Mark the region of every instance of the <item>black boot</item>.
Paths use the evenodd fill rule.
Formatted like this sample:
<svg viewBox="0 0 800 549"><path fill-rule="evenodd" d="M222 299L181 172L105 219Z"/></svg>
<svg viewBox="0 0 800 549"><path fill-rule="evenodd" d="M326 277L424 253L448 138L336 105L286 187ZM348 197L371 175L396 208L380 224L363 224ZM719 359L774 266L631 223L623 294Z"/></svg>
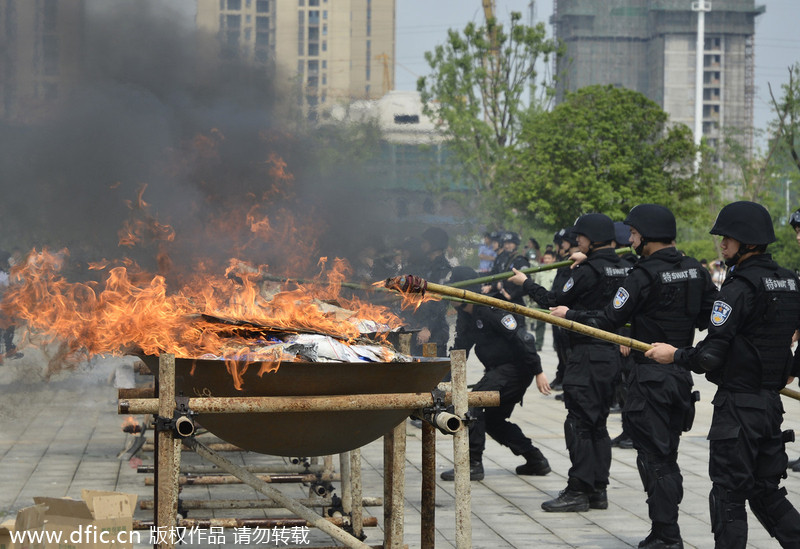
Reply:
<svg viewBox="0 0 800 549"><path fill-rule="evenodd" d="M484 471L481 460L474 460L470 459L470 480L475 481L484 480ZM453 481L455 478L455 470L451 469L441 473L441 479L447 481Z"/></svg>
<svg viewBox="0 0 800 549"><path fill-rule="evenodd" d="M608 503L607 492L605 488L596 489L592 492L588 494L589 504L590 509L604 510L608 508Z"/></svg>
<svg viewBox="0 0 800 549"><path fill-rule="evenodd" d="M611 440L611 446L623 449L633 449L633 442L631 438L624 432L618 436Z"/></svg>
<svg viewBox="0 0 800 549"><path fill-rule="evenodd" d="M531 475L544 476L551 472L548 460L544 457L538 448L534 448L534 449L524 453L522 455L526 460L525 464L516 467L516 473L519 475Z"/></svg>
<svg viewBox="0 0 800 549"><path fill-rule="evenodd" d="M570 478L566 489L560 492L558 498L543 502L541 506L544 511L551 512L580 512L589 511L590 505L588 491L584 487L582 482L576 479Z"/></svg>
<svg viewBox="0 0 800 549"><path fill-rule="evenodd" d="M638 549L683 549L684 547L682 540L672 541L667 541L660 538L653 532L638 544Z"/></svg>

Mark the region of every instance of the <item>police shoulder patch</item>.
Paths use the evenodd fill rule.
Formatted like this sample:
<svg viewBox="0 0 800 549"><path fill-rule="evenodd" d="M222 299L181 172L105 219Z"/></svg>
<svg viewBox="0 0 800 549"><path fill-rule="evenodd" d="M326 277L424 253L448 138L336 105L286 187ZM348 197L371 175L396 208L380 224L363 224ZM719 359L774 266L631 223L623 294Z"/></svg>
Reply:
<svg viewBox="0 0 800 549"><path fill-rule="evenodd" d="M715 326L720 326L727 321L732 311L732 307L723 301L715 301L712 308L710 322Z"/></svg>
<svg viewBox="0 0 800 549"><path fill-rule="evenodd" d="M619 287L615 295L613 302L613 306L616 310L622 308L629 298L630 296L628 291L623 287Z"/></svg>
<svg viewBox="0 0 800 549"><path fill-rule="evenodd" d="M568 281L564 284L562 291L563 292L565 293L569 291L574 285L574 281L573 277L570 277Z"/></svg>
<svg viewBox="0 0 800 549"><path fill-rule="evenodd" d="M502 325L509 330L515 330L517 327L517 322L514 316L510 314L506 314L501 320Z"/></svg>

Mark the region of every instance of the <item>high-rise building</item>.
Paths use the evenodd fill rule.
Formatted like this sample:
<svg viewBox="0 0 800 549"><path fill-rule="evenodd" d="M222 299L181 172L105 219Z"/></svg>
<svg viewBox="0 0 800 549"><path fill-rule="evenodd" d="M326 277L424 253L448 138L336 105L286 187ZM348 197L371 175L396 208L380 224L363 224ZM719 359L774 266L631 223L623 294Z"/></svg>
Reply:
<svg viewBox="0 0 800 549"><path fill-rule="evenodd" d="M671 121L694 127L696 67L697 13L691 0L554 0L553 22L555 35L566 47L566 54L557 63L558 84L557 101L562 101L565 93L592 84L611 84L639 91L661 106L670 116ZM756 7L755 0L711 0L711 10L705 13L705 33L703 55L702 133L712 147L717 147L728 129L750 150L752 146L754 87L754 37L756 17L766 10L763 6Z"/></svg>
<svg viewBox="0 0 800 549"><path fill-rule="evenodd" d="M272 67L278 76L295 86L298 101L312 118L327 105L361 99L377 99L393 88L395 53L395 0L197 0L197 21L199 29L213 33L218 37L222 58L240 57Z"/></svg>
<svg viewBox="0 0 800 549"><path fill-rule="evenodd" d="M45 117L57 100L79 76L83 44L84 0L0 0L0 120L15 124L33 123Z"/></svg>

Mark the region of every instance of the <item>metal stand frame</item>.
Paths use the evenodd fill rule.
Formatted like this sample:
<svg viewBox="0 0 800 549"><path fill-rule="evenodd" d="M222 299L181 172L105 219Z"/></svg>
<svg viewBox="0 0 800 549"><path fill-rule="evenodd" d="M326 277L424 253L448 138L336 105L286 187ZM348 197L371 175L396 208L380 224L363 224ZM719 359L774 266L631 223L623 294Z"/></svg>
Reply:
<svg viewBox="0 0 800 549"><path fill-rule="evenodd" d="M361 549L373 547L362 542L363 527L374 525L374 520L365 520L363 516L364 501L362 493L360 448L340 455L344 518L326 519L299 501L284 495L252 472L227 460L192 436L181 438L171 429L157 430L155 441L154 517L156 527L167 532L177 525L178 497L180 482L182 445L273 500L275 505L292 511L305 523L318 528L346 546ZM404 421L384 436L384 542L383 549L403 549L406 445L406 425ZM471 509L467 429L460 428L454 434L455 491L456 497L456 548L463 549L471 547ZM421 548L427 549L435 547L435 457L436 427L424 421L422 448L422 485ZM468 393L466 379L466 352L454 351L451 356L452 381L452 398L455 414L465 424L468 406L498 406L499 394L495 392ZM161 418L173 418L176 408L174 355L162 354L159 359L157 414ZM398 394L381 406L376 406L369 395L348 395L351 402L372 409L397 408L412 402L419 408L434 405L434 395ZM269 398L227 398L233 409L243 408L268 413L272 405ZM154 399L138 399L139 410L128 401L120 401L119 413L145 413L146 408L153 412ZM190 520L180 520L182 526L205 524L232 526L248 523L247 519L220 519ZM156 547L172 549L175 542L168 537ZM192 398L188 404L202 408L202 402L210 398ZM325 457L324 471L332 471L332 456ZM283 401L289 400L304 401L305 397L283 397ZM352 535L335 524L351 527ZM285 521L297 519L275 519Z"/></svg>

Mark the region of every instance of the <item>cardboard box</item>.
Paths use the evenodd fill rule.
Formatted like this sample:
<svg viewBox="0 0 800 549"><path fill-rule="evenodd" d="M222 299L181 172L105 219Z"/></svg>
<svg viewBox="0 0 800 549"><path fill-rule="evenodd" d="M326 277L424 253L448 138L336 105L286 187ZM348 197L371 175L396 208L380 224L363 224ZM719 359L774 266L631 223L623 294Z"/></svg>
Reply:
<svg viewBox="0 0 800 549"><path fill-rule="evenodd" d="M44 549L132 549L130 538L132 530L132 519L137 499L137 495L110 492L82 490L82 501L64 498L35 497L34 502L47 506L44 529L51 532L61 532L61 542L49 541ZM124 533L124 543L117 543L119 533Z"/></svg>
<svg viewBox="0 0 800 549"><path fill-rule="evenodd" d="M43 530L44 518L47 508L43 505L36 505L19 510L15 520L9 520L0 525L0 549L44 549L45 543L34 542L32 538L26 537L25 541L13 543L11 535L12 533L29 531L35 533L41 533Z"/></svg>
<svg viewBox="0 0 800 549"><path fill-rule="evenodd" d="M12 520L8 520L0 524L0 549L15 549L12 544L11 539L11 532L14 531L14 523Z"/></svg>

